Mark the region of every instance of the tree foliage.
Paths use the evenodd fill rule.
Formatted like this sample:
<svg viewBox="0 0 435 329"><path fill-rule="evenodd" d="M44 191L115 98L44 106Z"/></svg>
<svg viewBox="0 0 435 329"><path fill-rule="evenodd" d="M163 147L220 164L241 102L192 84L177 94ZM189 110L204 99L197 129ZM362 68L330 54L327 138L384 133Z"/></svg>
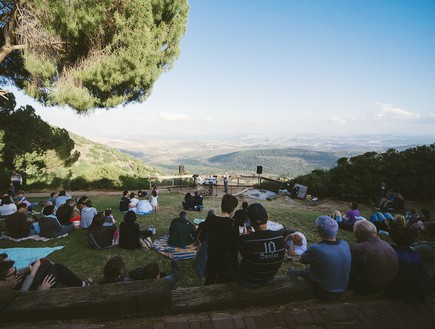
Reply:
<svg viewBox="0 0 435 329"><path fill-rule="evenodd" d="M71 0L0 0L0 27L4 33L0 37L0 74L5 82L14 84L36 99L48 105L68 105L80 112L85 112L92 108L109 108L117 105L143 101L150 94L153 84L162 72L171 68L179 53L179 45L186 28L189 7L186 0L103 0L93 1Z"/></svg>
<svg viewBox="0 0 435 329"><path fill-rule="evenodd" d="M81 154L77 152L72 152L75 144L66 130L53 127L44 121L36 114L34 109L30 106L21 107L16 109L16 104L14 94L8 94L6 98L0 97L0 159L1 177L10 177L11 170L18 169L25 171L31 167L38 169L46 165L39 155L43 155L49 150L54 150L58 158L62 160L64 164L70 164L75 162Z"/></svg>
<svg viewBox="0 0 435 329"><path fill-rule="evenodd" d="M307 175L297 177L291 181L310 186L310 193L325 196L347 196L364 200L377 200L381 194L381 183L385 183L387 188L399 192L407 199L432 200L435 196L435 144L410 148L400 152L394 149L390 149L383 153L369 152L354 157L338 159L336 166L327 171L320 171L316 170Z"/></svg>

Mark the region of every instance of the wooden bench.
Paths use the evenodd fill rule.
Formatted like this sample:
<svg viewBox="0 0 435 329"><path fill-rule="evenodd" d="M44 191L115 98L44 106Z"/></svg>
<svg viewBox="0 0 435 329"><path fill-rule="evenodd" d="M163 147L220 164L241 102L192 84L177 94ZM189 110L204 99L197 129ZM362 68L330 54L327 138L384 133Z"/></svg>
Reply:
<svg viewBox="0 0 435 329"><path fill-rule="evenodd" d="M279 276L273 283L261 288L251 289L245 288L236 283L222 284L196 287L172 289L166 280L153 280L99 285L83 288L72 288L52 289L44 291L34 291L23 293L13 291L0 293L0 317L2 321L35 321L55 319L90 318L120 318L128 316L149 316L221 310L226 309L242 308L257 305L271 305L283 302L289 302L314 298L311 287L310 282L287 276Z"/></svg>

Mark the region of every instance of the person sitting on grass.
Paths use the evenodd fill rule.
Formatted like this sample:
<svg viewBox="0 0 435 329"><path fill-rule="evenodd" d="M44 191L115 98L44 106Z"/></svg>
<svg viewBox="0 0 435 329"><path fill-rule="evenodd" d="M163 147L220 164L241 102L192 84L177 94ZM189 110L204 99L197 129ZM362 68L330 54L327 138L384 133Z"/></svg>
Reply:
<svg viewBox="0 0 435 329"><path fill-rule="evenodd" d="M152 207L152 211L154 212L158 211L159 207L158 202L158 191L155 185L151 193L151 199L150 203Z"/></svg>
<svg viewBox="0 0 435 329"><path fill-rule="evenodd" d="M121 256L116 255L118 256L114 256L107 260L103 267L103 280L99 283L102 284L113 283L127 281L131 281L131 279L126 276L126 266L124 261Z"/></svg>
<svg viewBox="0 0 435 329"><path fill-rule="evenodd" d="M56 198L55 204L54 204L56 209L60 207L62 204L66 203L67 200L73 198L68 194L67 194L65 190L61 190Z"/></svg>
<svg viewBox="0 0 435 329"><path fill-rule="evenodd" d="M288 253L285 258L286 259L294 259L298 260L300 256L303 253L307 250L307 241L305 235L300 232L292 232L294 233L291 233L285 238L285 242L289 249L288 248Z"/></svg>
<svg viewBox="0 0 435 329"><path fill-rule="evenodd" d="M136 212L137 210L137 204L139 203L139 199L136 198L136 193L132 192L130 194L130 201L128 211L131 211Z"/></svg>
<svg viewBox="0 0 435 329"><path fill-rule="evenodd" d="M185 210L194 210L194 201L192 196L190 192L186 193L185 198L184 196L184 201L182 203L184 211Z"/></svg>
<svg viewBox="0 0 435 329"><path fill-rule="evenodd" d="M349 246L347 242L343 240L337 240L338 224L335 220L328 216L319 216L315 222L318 233L322 240L320 243L312 245L301 255L299 261L303 264L307 264L311 267L302 270L291 268L287 271L289 275L301 276L308 279L313 282L315 295L321 299L332 300L336 300L341 297L348 284L351 265L351 254Z"/></svg>
<svg viewBox="0 0 435 329"><path fill-rule="evenodd" d="M191 244L196 241L197 235L197 231L193 223L190 222L187 217L187 213L185 211L181 211L178 218L173 219L170 225L169 229L169 233L168 244L173 246L180 247L185 247Z"/></svg>
<svg viewBox="0 0 435 329"><path fill-rule="evenodd" d="M0 290L19 290L23 292L34 290L46 290L53 287L65 286L66 287L84 287L93 284L93 279L82 280L68 268L62 264L54 263L46 258L38 259L27 267L26 268L18 269L14 266L14 261L10 260L9 259L7 254L0 254Z"/></svg>
<svg viewBox="0 0 435 329"><path fill-rule="evenodd" d="M228 282L230 278L229 276L230 258L230 247L232 240L232 221L231 216L238 203L238 199L234 196L230 194L226 194L222 197L221 204L221 212L220 216L209 214L201 228L199 240L204 241L205 237L208 236L208 247L207 254L208 256L206 268L206 276L205 285Z"/></svg>
<svg viewBox="0 0 435 329"><path fill-rule="evenodd" d="M136 221L137 217L135 211L128 211L124 217L124 221L120 223L119 234L119 247L126 249L134 249L143 247L146 248L150 248L152 244L151 237L155 233L155 229L151 226L145 231L141 231L139 225Z"/></svg>
<svg viewBox="0 0 435 329"><path fill-rule="evenodd" d="M7 231L9 236L13 238L22 238L37 234L32 225L33 220L29 221L27 218L28 207L26 203L22 203L17 206L18 210L13 214L6 217L5 222Z"/></svg>
<svg viewBox="0 0 435 329"><path fill-rule="evenodd" d="M56 216L59 221L62 225L68 225L70 222L72 212L74 207L74 203L73 199L68 199L67 201L58 208L56 212Z"/></svg>
<svg viewBox="0 0 435 329"><path fill-rule="evenodd" d="M47 238L55 238L71 232L74 228L73 224L65 225L67 226L62 226L54 214L54 206L50 205L45 207L43 211L43 216L38 219L40 231L39 236Z"/></svg>
<svg viewBox="0 0 435 329"><path fill-rule="evenodd" d="M91 234L98 245L102 248L108 247L112 245L114 233L115 233L116 229L113 225L111 226L104 226L105 217L101 214L95 215L91 224L88 229L88 234Z"/></svg>
<svg viewBox="0 0 435 329"><path fill-rule="evenodd" d="M431 222L424 222L420 231L420 235L422 239L422 241L413 244L411 249L416 252L420 254L424 267L427 273L427 285L428 291L435 291L435 222Z"/></svg>
<svg viewBox="0 0 435 329"><path fill-rule="evenodd" d="M19 190L16 195L17 197L17 205L23 203L27 204L29 212L30 211L34 210L32 208L33 205L27 200L25 196L25 192L23 190Z"/></svg>
<svg viewBox="0 0 435 329"><path fill-rule="evenodd" d="M392 228L396 227L396 223L394 218L392 214L388 212L383 213L381 212L377 212L377 213L370 216L369 221L373 223L376 227L378 231L379 232L385 235L389 235L387 234Z"/></svg>
<svg viewBox="0 0 435 329"><path fill-rule="evenodd" d="M202 195L200 195L198 191L196 191L194 192L193 201L193 209L197 211L202 211L204 208L203 203L203 199Z"/></svg>
<svg viewBox="0 0 435 329"><path fill-rule="evenodd" d="M3 217L9 216L17 211L17 207L10 196L10 195L5 193L5 194L2 195L0 209L0 216Z"/></svg>
<svg viewBox="0 0 435 329"><path fill-rule="evenodd" d="M128 211L129 210L130 198L128 198L128 194L129 192L128 190L124 190L120 201L119 204L119 211L124 212Z"/></svg>
<svg viewBox="0 0 435 329"><path fill-rule="evenodd" d="M255 231L253 232L244 231L244 234L240 236L238 249L241 256L241 260L237 274L237 280L242 286L253 288L263 286L273 280L282 263L285 252L285 246L283 236L276 231L272 231L267 229L268 214L265 208L259 203L252 203L247 210L248 218Z"/></svg>
<svg viewBox="0 0 435 329"><path fill-rule="evenodd" d="M112 227L116 228L116 221L112 213L112 210L110 209L106 209L104 212L104 221L103 226L106 227Z"/></svg>
<svg viewBox="0 0 435 329"><path fill-rule="evenodd" d="M358 243L351 246L352 260L349 287L358 293L367 294L381 292L385 286L392 282L398 273L399 267L399 261L396 253L390 244L380 239L377 235L377 230L374 224L368 221L358 221L354 224L353 231Z"/></svg>
<svg viewBox="0 0 435 329"><path fill-rule="evenodd" d="M333 217L337 222L340 228L343 229L352 231L354 223L358 220L362 219L358 210L359 206L357 202L353 201L352 200L349 204L350 209L346 212L345 216L341 216L341 214L339 211L335 211Z"/></svg>
<svg viewBox="0 0 435 329"><path fill-rule="evenodd" d="M99 214L98 213L97 209L93 207L93 202L89 199L85 201L85 206L82 210L81 213L81 217L80 226L83 228L87 228L90 226L95 215Z"/></svg>
<svg viewBox="0 0 435 329"><path fill-rule="evenodd" d="M148 196L147 192L144 191L143 190L139 196L139 202L137 203L136 212L138 214L149 214L153 212L153 209L150 202L148 200Z"/></svg>
<svg viewBox="0 0 435 329"><path fill-rule="evenodd" d="M385 288L385 295L389 297L393 297L408 301L416 300L423 301L426 299L426 282L427 275L420 254L412 250L411 247L415 240L415 235L409 228L398 227L391 230L389 236L394 243L393 247L399 259L399 270L397 275L393 282Z"/></svg>

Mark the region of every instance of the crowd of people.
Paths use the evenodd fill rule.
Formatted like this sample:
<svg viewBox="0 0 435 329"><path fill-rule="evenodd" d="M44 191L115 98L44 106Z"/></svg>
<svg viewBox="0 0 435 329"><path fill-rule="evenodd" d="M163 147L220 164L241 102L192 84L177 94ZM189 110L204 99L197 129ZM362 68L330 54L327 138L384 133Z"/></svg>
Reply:
<svg viewBox="0 0 435 329"><path fill-rule="evenodd" d="M435 288L435 222L430 221L430 211L411 211L404 215L379 212L366 219L359 212L357 202L350 202L348 211L342 216L338 210L332 214L318 217L314 223L321 242L308 245L305 235L296 229L275 231L268 228L269 215L263 204L243 202L238 210L239 199L229 193L222 196L219 213L210 209L206 218L197 226L190 221L186 211L181 211L178 217L172 220L168 229L168 244L175 247L184 247L194 244L198 247L196 262L198 272L203 277L205 285L217 284L235 281L245 287L254 288L266 285L272 281L285 260L290 259L301 265L290 267L287 272L289 276L302 276L312 283L313 290L320 299L334 300L340 298L346 289L350 288L358 293L383 293L388 296L405 298L409 300L424 300L427 291ZM1 197L0 214L6 216L6 228L11 237L25 237L37 232L44 237L55 237L72 231L76 227L86 228L92 247L105 248L116 245L125 249L150 248L156 231L152 225L142 231L137 221L137 215L148 209L153 212L158 210L158 189L153 187L151 203L145 191L138 191L138 200L135 193L123 192L118 209L124 212L123 220L118 224L110 208L99 213L88 198L83 197L75 201L64 191L50 195L37 221L38 225L28 220L29 206L26 202L15 203L12 197L6 194ZM25 269L15 269L6 254L0 257L0 283L2 288L15 288L23 291L48 288L58 286L88 286L92 281L79 279L72 271L60 264L39 260ZM116 256L108 260L103 267L104 283L149 279L164 279L174 284L178 276L179 267L173 260L171 274L161 273L157 263L152 263L128 272L122 257ZM357 241L352 245L336 237L340 228L352 231ZM381 240L379 232L386 232ZM189 206L187 210L198 210ZM79 220L79 225L72 225ZM202 208L204 201L200 198Z"/></svg>

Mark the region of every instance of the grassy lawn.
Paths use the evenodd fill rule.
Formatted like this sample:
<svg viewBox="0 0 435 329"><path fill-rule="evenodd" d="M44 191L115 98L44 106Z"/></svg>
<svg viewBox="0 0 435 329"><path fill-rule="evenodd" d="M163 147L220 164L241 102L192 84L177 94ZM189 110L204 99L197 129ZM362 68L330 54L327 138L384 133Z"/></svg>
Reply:
<svg viewBox="0 0 435 329"><path fill-rule="evenodd" d="M150 262L157 262L163 271L170 271L170 260L154 251L128 250L117 248L105 250L95 250L87 247L86 230L75 230L68 237L64 238L51 240L47 242L33 241L14 242L6 240L0 240L0 248L25 247L44 247L65 246L65 248L50 255L49 258L54 261L66 265L83 279L91 277L98 281L102 278L102 268L107 259L115 255L120 255L126 261L128 271L137 267L142 266ZM305 201L295 202L290 202L285 198L278 198L272 201L258 201L251 199L245 199L250 203L259 202L263 204L268 211L270 220L283 224L287 228L300 230L306 235L308 243L314 243L319 241L314 225L314 220L320 215L327 214L323 208L315 207L306 207L299 205ZM138 222L142 230L146 228L152 224L158 231L153 239L168 232L171 220L182 210L181 203L184 194L176 193L160 193L159 198L160 211L151 215L138 215ZM99 212L110 207L118 224L122 221L124 214L117 211L120 196L105 196L101 195L89 197ZM196 274L193 260L180 261L180 279L177 286L197 286L203 284ZM201 212L188 212L189 220L197 218L205 218L208 210L212 208L220 210L220 197L206 197L204 201L205 210ZM355 242L353 233L339 230L339 238L347 240L351 244ZM279 274L284 274L293 263L288 262L282 264ZM31 202L36 202L47 198L29 198ZM243 200L239 198L239 205Z"/></svg>

